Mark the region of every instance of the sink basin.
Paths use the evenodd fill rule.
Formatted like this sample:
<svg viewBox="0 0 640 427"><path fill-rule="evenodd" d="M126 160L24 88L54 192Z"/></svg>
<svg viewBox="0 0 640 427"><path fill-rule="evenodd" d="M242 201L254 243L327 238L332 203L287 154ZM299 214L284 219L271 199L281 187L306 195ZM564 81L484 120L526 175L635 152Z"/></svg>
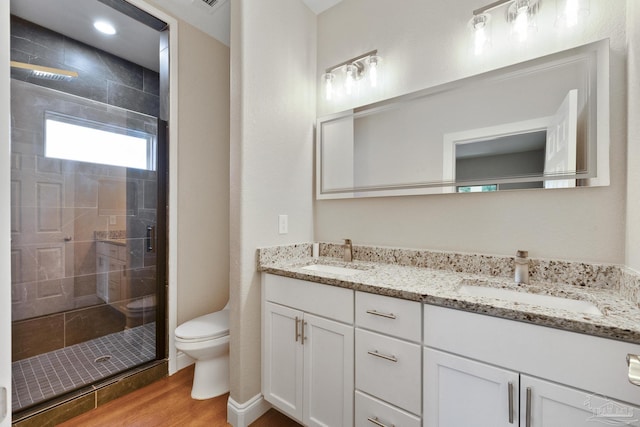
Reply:
<svg viewBox="0 0 640 427"><path fill-rule="evenodd" d="M322 264L313 264L300 268L303 270L327 273L343 275L350 276L357 274L362 273L363 270L330 265Z"/></svg>
<svg viewBox="0 0 640 427"><path fill-rule="evenodd" d="M465 295L492 298L514 302L539 306L554 309L560 309L573 312L593 315L598 316L603 316L602 312L591 302L547 295L535 294L499 288L495 288L482 286L472 286L464 285L459 288L460 293Z"/></svg>

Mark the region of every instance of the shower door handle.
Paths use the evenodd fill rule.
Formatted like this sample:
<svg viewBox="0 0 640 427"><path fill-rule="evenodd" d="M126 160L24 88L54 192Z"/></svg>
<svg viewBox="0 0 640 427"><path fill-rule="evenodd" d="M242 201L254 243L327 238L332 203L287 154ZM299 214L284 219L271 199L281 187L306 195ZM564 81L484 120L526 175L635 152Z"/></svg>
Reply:
<svg viewBox="0 0 640 427"><path fill-rule="evenodd" d="M153 243L155 239L155 227L153 226L147 226L146 231L146 251L149 252L153 252L154 248Z"/></svg>

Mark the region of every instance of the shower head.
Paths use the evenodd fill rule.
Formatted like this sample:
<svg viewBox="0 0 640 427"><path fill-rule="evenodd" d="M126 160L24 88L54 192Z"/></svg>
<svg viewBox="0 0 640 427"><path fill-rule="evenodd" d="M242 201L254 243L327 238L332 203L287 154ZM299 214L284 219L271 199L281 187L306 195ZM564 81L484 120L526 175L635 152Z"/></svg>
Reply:
<svg viewBox="0 0 640 427"><path fill-rule="evenodd" d="M15 61L11 61L11 67L23 69L31 71L31 75L37 78L59 81L67 81L79 77L77 72L43 66Z"/></svg>

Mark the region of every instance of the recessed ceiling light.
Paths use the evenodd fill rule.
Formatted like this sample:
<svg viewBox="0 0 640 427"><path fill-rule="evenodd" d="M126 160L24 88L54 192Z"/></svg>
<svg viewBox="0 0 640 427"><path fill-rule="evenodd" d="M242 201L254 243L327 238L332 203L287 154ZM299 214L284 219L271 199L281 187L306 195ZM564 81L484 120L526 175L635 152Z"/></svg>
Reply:
<svg viewBox="0 0 640 427"><path fill-rule="evenodd" d="M105 21L95 21L94 23L94 27L103 34L112 35L116 34L116 29L109 23Z"/></svg>

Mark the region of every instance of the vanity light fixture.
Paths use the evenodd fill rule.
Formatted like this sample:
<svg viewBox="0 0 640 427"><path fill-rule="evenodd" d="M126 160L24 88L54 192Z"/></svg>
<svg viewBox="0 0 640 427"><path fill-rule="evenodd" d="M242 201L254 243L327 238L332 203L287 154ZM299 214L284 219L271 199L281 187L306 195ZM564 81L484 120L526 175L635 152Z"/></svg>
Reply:
<svg viewBox="0 0 640 427"><path fill-rule="evenodd" d="M322 76L322 80L325 87L325 96L326 100L332 100L336 92L335 84L337 80L343 79L344 91L347 96L352 96L356 92L360 80L367 76L371 87L374 88L378 86L379 80L378 71L382 58L377 55L377 50L374 50L355 57L341 63L328 68Z"/></svg>
<svg viewBox="0 0 640 427"><path fill-rule="evenodd" d="M485 48L490 44L491 38L491 33L490 29L492 16L489 12L501 6L508 5L506 13L506 20L511 26L511 34L519 41L523 42L527 40L529 33L537 29L536 22L536 15L540 7L540 0L499 0L473 11L473 15L468 24L474 36L474 53L478 55L482 54ZM558 2L571 1L582 1L580 0L557 0Z"/></svg>

